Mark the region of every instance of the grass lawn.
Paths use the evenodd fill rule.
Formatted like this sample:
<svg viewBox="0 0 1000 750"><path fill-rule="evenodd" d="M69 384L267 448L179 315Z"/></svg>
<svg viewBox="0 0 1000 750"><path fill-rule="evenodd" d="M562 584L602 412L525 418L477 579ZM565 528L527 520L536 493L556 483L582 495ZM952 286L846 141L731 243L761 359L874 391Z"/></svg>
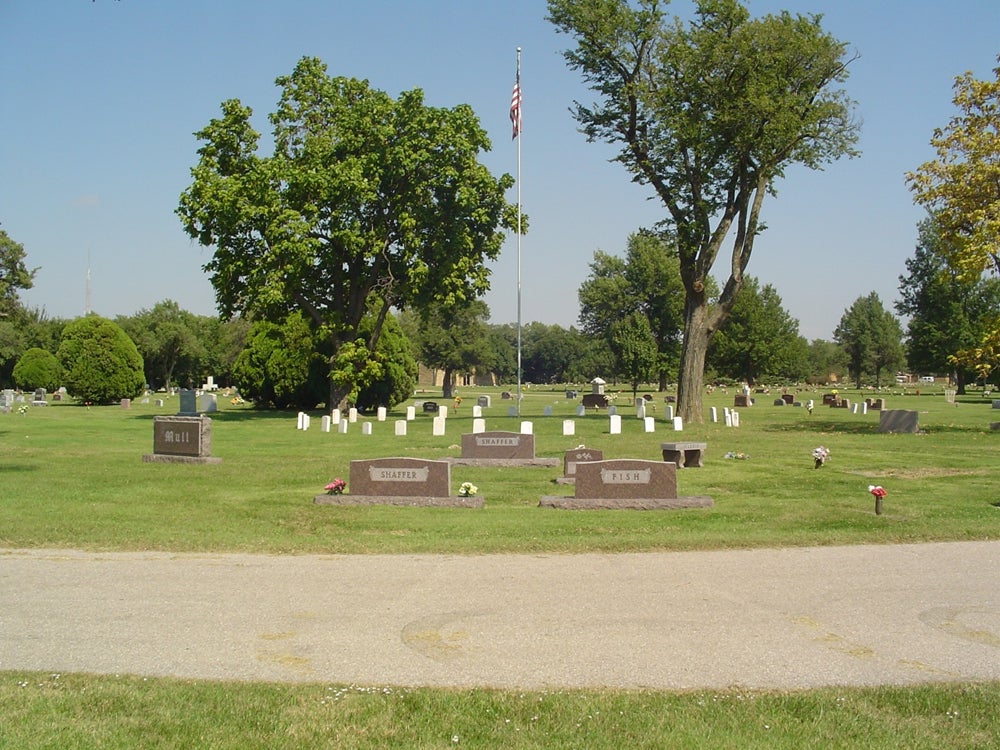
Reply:
<svg viewBox="0 0 1000 750"><path fill-rule="evenodd" d="M223 459L218 466L142 463L142 455L152 452L152 416L177 413L176 396L162 408L134 403L131 409L54 404L0 416L2 499L0 503L0 547L68 547L93 550L234 551L273 553L439 553L634 551L988 539L1000 537L1000 493L996 488L1000 432L988 428L1000 415L985 398L971 396L952 406L940 394L886 395L889 407L917 410L922 434L877 434L878 414L817 406L811 415L804 408L772 406L775 395L757 394L757 405L742 411L739 429L707 421L676 433L664 419L663 398L655 397L656 433L645 433L631 406L622 405L622 435L610 435L607 416L592 413L578 419L562 390L527 389L520 418L507 416L508 405L494 389L466 389L462 406L448 416L446 436L432 437L431 417L419 413L404 439L393 435L393 421L406 415L400 407L366 437L356 423L344 434L320 432L317 412L308 431L297 430L295 412L260 412L224 403L212 423L212 454ZM573 494L572 486L554 484L562 468L452 467L452 491L471 480L486 498L483 509L317 506L311 501L333 477L348 478L351 459L393 456L440 458L459 455L460 434L471 431L471 403L483 392L492 394L493 406L485 411L486 429L519 431L521 419L533 421L537 456L561 458L565 450L581 444L604 451L605 458L660 459L660 441L689 440L708 443L705 466L678 472L678 494L712 496L713 508L681 511L562 511L537 507L541 495ZM885 486L884 515L875 516L870 484ZM815 470L810 452L821 444L832 452L826 465ZM707 397L706 408L732 406L733 396L717 392ZM563 419L575 418L575 436L562 436ZM728 451L749 454L747 461L724 458ZM820 403L822 391L799 394Z"/></svg>
<svg viewBox="0 0 1000 750"><path fill-rule="evenodd" d="M1000 740L1000 690L996 685L942 685L901 688L826 689L786 693L737 690L676 693L645 691L556 691L437 690L371 686L224 683L117 676L0 673L0 747L73 749L204 748L243 750L254 748L380 748L524 748L610 750L652 748L775 749L831 748L885 750L901 748L935 750L997 747Z"/></svg>
<svg viewBox="0 0 1000 750"><path fill-rule="evenodd" d="M645 433L622 396L623 435L610 435L604 414L577 418L562 389L526 389L521 418L510 417L497 389L462 389L463 404L448 417L446 437L432 437L430 417L419 413L406 438L394 437L392 423L405 415L401 406L368 437L354 424L346 435L320 432L318 411L308 432L296 430L296 413L261 413L220 400L222 410L212 418L212 453L222 464L205 466L141 462L152 449L152 416L177 412L176 396L162 408L136 403L129 409L58 404L0 415L0 547L284 553L439 553L633 551L991 539L1000 538L1000 493L996 488L1000 432L988 428L1000 415L978 394L948 405L939 387L920 393L884 393L890 407L918 411L921 435L877 434L878 415L820 406L822 391L800 393L799 400L815 399L816 409L772 406L776 394L756 394L757 405L742 410L739 429L707 421L676 434L664 419L662 396L654 394L656 433ZM1000 684L938 684L907 688L829 689L788 693L740 690L691 692L439 690L365 686L225 683L118 676L62 675L0 671L0 748L304 748L508 748L964 748L1000 746ZM518 431L522 418L533 421L537 456L555 457L580 444L603 451L605 458L660 458L660 441L688 440L708 443L704 467L678 471L679 494L712 496L714 508L677 511L567 511L537 508L541 495L572 494L572 487L553 483L560 469L452 467L452 490L471 480L486 498L483 509L318 506L311 501L334 476L347 479L350 459L389 456L458 457L461 433L471 431L471 406L480 393L491 394L494 405L485 411L487 429ZM876 517L869 484L885 486L884 514ZM831 450L828 464L815 470L810 453L820 444ZM715 391L704 406L732 407L733 395ZM575 419L576 435L562 436L563 419ZM746 461L724 458L729 451L748 454ZM872 394L841 393L855 400Z"/></svg>

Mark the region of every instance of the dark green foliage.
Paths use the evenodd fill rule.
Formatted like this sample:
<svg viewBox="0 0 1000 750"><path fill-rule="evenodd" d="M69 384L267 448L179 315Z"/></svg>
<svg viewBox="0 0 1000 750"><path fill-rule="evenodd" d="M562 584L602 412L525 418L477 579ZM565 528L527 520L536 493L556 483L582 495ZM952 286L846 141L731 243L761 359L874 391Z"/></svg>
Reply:
<svg viewBox="0 0 1000 750"><path fill-rule="evenodd" d="M597 250L590 265L591 274L579 288L580 314L579 319L584 332L610 344L610 336L615 325L633 313L641 313L646 319L657 348L656 377L661 391L676 376L684 324L683 313L684 291L675 244L669 236L641 230L629 237L624 260Z"/></svg>
<svg viewBox="0 0 1000 750"><path fill-rule="evenodd" d="M873 292L865 297L859 297L844 314L835 331L835 338L847 354L850 374L855 380L856 387L860 388L865 375L872 377L875 385L880 387L883 376L903 365L902 330L898 321L883 305L877 293Z"/></svg>
<svg viewBox="0 0 1000 750"><path fill-rule="evenodd" d="M22 355L13 369L13 380L18 387L24 390L33 390L39 388L43 388L50 392L59 388L62 371L59 362L51 352L38 348L30 348Z"/></svg>
<svg viewBox="0 0 1000 750"><path fill-rule="evenodd" d="M743 287L737 295L728 320L715 335L709 348L708 361L718 374L752 384L762 379L800 381L808 375L807 346L798 333L798 322L782 306L781 298L769 283L761 287L757 278L745 276Z"/></svg>
<svg viewBox="0 0 1000 750"><path fill-rule="evenodd" d="M233 368L234 383L245 398L252 401L259 407L311 409L325 400L328 389L323 358L315 350L314 341L307 323L301 314L293 313L280 325L261 320L252 324L243 350L237 358Z"/></svg>
<svg viewBox="0 0 1000 750"><path fill-rule="evenodd" d="M17 296L18 290L29 289L33 286L33 279L36 269L28 270L24 263L25 252L23 246L8 236L5 231L0 230L0 314L6 316L20 306Z"/></svg>
<svg viewBox="0 0 1000 750"><path fill-rule="evenodd" d="M381 371L371 382L360 388L356 400L357 407L371 412L381 406L392 408L409 398L417 384L417 363L413 356L410 343L404 335L399 323L394 317L390 316L384 320L382 332L377 345L375 356ZM367 325L372 325L375 321L369 317Z"/></svg>
<svg viewBox="0 0 1000 750"><path fill-rule="evenodd" d="M906 348L907 362L912 372L922 374L941 374L954 371L959 394L965 394L965 384L975 378L975 373L949 361L949 357L961 350L976 346L985 333L991 319L1000 309L1000 283L997 279L964 275L948 266L946 258L956 251L948 249L937 224L931 216L919 224L919 240L913 257L905 261L907 274L899 277L900 300L894 304L898 313L909 317Z"/></svg>
<svg viewBox="0 0 1000 750"><path fill-rule="evenodd" d="M379 367L363 358L376 352L381 326L372 326L368 340L361 337L362 322L373 304L380 319L393 308L423 307L437 301L450 304L476 298L488 289L488 262L499 255L505 227L516 225L516 210L503 196L514 181L508 174L495 179L478 158L491 147L485 131L467 104L447 109L426 105L420 89L403 92L396 100L359 79L330 76L320 59L304 57L290 75L276 79L282 94L272 115L274 153L266 156L251 122L251 109L237 100L224 101L221 115L199 132L199 158L177 211L189 236L214 250L207 266L222 314L239 314L281 325L293 311L305 314L315 335L322 338L329 374L329 402L338 403L357 392Z"/></svg>
<svg viewBox="0 0 1000 750"><path fill-rule="evenodd" d="M482 300L473 300L449 305L435 304L424 310L422 315L414 315L414 320L410 326L420 361L427 367L440 369L444 371L443 396L450 399L455 374L460 372L469 373L480 367L484 368L494 358L487 332L486 321L489 317L489 308Z"/></svg>
<svg viewBox="0 0 1000 750"><path fill-rule="evenodd" d="M648 382L655 368L657 360L657 348L646 317L640 313L635 312L613 325L610 337L610 346L615 357L619 374L631 384L634 398L641 383Z"/></svg>
<svg viewBox="0 0 1000 750"><path fill-rule="evenodd" d="M65 327L60 345L56 355L64 370L64 381L69 393L84 402L108 403L127 398L133 398L142 393L145 383L142 358L133 342L121 328L113 322L95 315L74 320Z"/></svg>
<svg viewBox="0 0 1000 750"><path fill-rule="evenodd" d="M120 318L116 321L132 338L144 360L146 382L153 388L170 388L173 382L186 387L197 387L201 382L197 366L198 361L204 358L206 351L196 332L196 316L179 308L178 304L170 299L156 304L151 310L142 310L128 318Z"/></svg>

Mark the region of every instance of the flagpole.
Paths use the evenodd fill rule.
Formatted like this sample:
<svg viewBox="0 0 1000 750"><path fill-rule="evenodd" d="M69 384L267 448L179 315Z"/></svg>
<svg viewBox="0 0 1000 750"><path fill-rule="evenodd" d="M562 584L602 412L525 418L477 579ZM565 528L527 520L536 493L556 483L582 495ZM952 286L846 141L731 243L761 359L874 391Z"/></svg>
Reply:
<svg viewBox="0 0 1000 750"><path fill-rule="evenodd" d="M520 419L521 413L522 385L522 328L521 305L521 139L521 111L520 70L521 48L516 47L516 85L518 101L516 129L517 172L516 181L517 222L516 243L517 252L516 273L517 301L517 414Z"/></svg>

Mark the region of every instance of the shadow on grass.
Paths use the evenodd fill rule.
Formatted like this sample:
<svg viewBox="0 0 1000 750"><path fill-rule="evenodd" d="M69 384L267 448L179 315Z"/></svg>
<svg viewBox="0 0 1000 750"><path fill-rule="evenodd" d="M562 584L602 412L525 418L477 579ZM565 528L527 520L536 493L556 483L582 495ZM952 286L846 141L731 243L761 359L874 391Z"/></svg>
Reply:
<svg viewBox="0 0 1000 750"><path fill-rule="evenodd" d="M795 423L773 424L760 427L761 430L769 432L834 432L846 434L908 434L906 433L878 433L878 424L860 423L854 424L821 420L811 420ZM973 425L935 424L930 426L920 425L918 434L941 434L945 433L964 434L982 434L991 432L987 424L981 426Z"/></svg>
<svg viewBox="0 0 1000 750"><path fill-rule="evenodd" d="M139 414L129 417L135 420L152 422L155 416L165 417L182 416L206 416L214 421L223 422L261 422L278 420L295 422L298 410L233 410L231 411L221 411L191 415L164 414L160 415L146 414ZM315 417L316 411L308 412Z"/></svg>
<svg viewBox="0 0 1000 750"><path fill-rule="evenodd" d="M42 467L38 465L11 463L0 463L0 473L24 472L33 471L37 471Z"/></svg>
<svg viewBox="0 0 1000 750"><path fill-rule="evenodd" d="M763 431L776 432L836 432L854 434L877 434L877 424L859 423L854 424L834 421L816 420L809 420L793 423L773 424L760 427Z"/></svg>

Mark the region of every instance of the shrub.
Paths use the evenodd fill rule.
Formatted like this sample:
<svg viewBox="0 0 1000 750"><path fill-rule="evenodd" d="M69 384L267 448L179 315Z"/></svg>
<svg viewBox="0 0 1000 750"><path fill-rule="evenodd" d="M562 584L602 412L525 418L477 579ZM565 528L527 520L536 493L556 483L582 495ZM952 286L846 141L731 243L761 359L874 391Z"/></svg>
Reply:
<svg viewBox="0 0 1000 750"><path fill-rule="evenodd" d="M40 388L50 391L54 391L59 387L62 372L58 359L50 352L37 347L26 350L13 368L12 377L16 386L24 390L34 390Z"/></svg>
<svg viewBox="0 0 1000 750"><path fill-rule="evenodd" d="M64 370L65 385L70 393L79 399L88 402L107 403L140 395L144 387L143 361L134 343L118 325L107 319L92 315L72 321L64 330L61 342L56 355Z"/></svg>

